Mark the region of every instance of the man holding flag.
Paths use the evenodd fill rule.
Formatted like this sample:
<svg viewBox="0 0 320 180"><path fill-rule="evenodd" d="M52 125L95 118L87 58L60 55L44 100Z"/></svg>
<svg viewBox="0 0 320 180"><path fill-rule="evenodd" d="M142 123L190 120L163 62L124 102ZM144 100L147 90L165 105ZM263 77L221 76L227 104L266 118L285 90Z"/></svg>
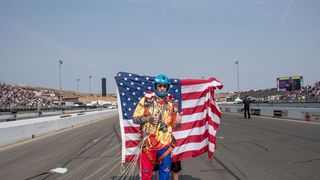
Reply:
<svg viewBox="0 0 320 180"><path fill-rule="evenodd" d="M169 179L171 170L171 163L172 161L171 154L174 147L174 138L172 134L173 128L176 122L176 121L181 122L181 117L178 113L178 104L174 101L172 96L169 92L170 86L170 82L168 77L162 74L160 74L155 78L153 91L148 91L145 95L139 102L133 114L133 122L140 125L141 133L141 142L142 150L138 162L140 165L142 180L149 180L152 176L152 171L155 165L159 164L159 180L165 180Z"/></svg>
<svg viewBox="0 0 320 180"><path fill-rule="evenodd" d="M160 79L159 84L154 76L143 76L135 74L123 72L119 72L115 78L117 83L118 89L119 120L120 124L122 141L122 162L137 162L142 151L142 146L144 146L158 149L167 148L172 140L171 134L173 134L176 140L174 150L172 151L172 161L174 162L190 158L196 157L208 151L208 158L212 160L216 145L216 134L220 125L221 113L216 103L214 96L214 92L216 88L221 89L223 86L221 82L214 78L205 80L201 79L168 79L163 76L159 76ZM172 112L182 112L181 116L181 127L172 133L172 126L175 121L169 121L169 114ZM165 98L159 101L149 100L158 98L159 95ZM157 96L156 89L158 83L159 92ZM155 109L160 104L168 104ZM165 121L165 127L160 119ZM142 140L141 137L149 137ZM173 96L176 101L173 101ZM142 130L147 129L151 131ZM141 136L145 134L148 136Z"/></svg>

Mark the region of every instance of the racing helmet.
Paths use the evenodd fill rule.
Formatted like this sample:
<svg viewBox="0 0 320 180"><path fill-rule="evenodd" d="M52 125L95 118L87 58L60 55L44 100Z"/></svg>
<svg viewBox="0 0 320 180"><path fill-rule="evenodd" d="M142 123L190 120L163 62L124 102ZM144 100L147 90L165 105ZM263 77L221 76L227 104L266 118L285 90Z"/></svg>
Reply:
<svg viewBox="0 0 320 180"><path fill-rule="evenodd" d="M162 98L166 96L169 92L170 88L170 82L169 78L165 75L164 74L160 74L157 76L156 77L154 81L154 91L158 96ZM160 93L162 92L157 91L157 84L164 84L168 85L168 87L165 93Z"/></svg>

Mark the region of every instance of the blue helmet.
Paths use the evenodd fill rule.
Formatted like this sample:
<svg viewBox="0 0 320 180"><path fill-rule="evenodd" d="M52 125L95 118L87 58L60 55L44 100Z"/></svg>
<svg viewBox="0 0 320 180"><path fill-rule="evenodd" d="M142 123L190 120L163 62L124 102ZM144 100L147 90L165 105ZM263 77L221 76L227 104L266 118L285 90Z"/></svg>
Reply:
<svg viewBox="0 0 320 180"><path fill-rule="evenodd" d="M169 78L165 75L164 74L160 74L157 76L156 77L154 81L154 91L158 96L162 98L166 96L169 92L170 88L170 82ZM158 92L156 87L157 85L158 84L167 84L168 86L167 91L164 93Z"/></svg>

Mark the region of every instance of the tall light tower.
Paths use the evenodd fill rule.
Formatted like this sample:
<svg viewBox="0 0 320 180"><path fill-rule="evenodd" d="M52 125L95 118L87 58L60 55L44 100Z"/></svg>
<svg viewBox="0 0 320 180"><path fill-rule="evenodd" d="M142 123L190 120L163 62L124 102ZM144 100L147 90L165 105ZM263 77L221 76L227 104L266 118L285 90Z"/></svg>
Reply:
<svg viewBox="0 0 320 180"><path fill-rule="evenodd" d="M60 90L59 94L60 104L60 109L62 106L62 102L61 89L62 91L61 86L61 66L63 63L63 61L61 60L59 60L59 90Z"/></svg>
<svg viewBox="0 0 320 180"><path fill-rule="evenodd" d="M240 99L240 93L239 80L239 68L238 64L239 66L239 61L236 61L235 63L237 66L237 79L238 93L238 99Z"/></svg>
<svg viewBox="0 0 320 180"><path fill-rule="evenodd" d="M91 81L92 75L89 75L89 95L91 95Z"/></svg>
<svg viewBox="0 0 320 180"><path fill-rule="evenodd" d="M79 93L79 84L80 78L77 78L77 90Z"/></svg>

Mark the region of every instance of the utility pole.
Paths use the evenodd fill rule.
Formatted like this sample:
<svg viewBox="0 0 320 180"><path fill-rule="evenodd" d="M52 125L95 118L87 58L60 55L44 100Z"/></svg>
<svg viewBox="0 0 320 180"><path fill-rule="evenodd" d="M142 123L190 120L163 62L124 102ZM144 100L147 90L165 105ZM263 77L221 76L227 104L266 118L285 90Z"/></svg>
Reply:
<svg viewBox="0 0 320 180"><path fill-rule="evenodd" d="M238 93L238 99L240 99L240 93L239 80L239 61L236 61L235 63L237 66L237 79Z"/></svg>
<svg viewBox="0 0 320 180"><path fill-rule="evenodd" d="M79 93L79 84L80 78L78 78L77 81L77 90Z"/></svg>
<svg viewBox="0 0 320 180"><path fill-rule="evenodd" d="M90 75L89 78L89 95L91 95L91 81L92 75Z"/></svg>
<svg viewBox="0 0 320 180"><path fill-rule="evenodd" d="M62 94L61 91L62 93L61 89L62 91L61 84L61 66L63 63L63 61L61 60L59 60L59 88L60 92L59 92L60 106L61 110L62 108Z"/></svg>

